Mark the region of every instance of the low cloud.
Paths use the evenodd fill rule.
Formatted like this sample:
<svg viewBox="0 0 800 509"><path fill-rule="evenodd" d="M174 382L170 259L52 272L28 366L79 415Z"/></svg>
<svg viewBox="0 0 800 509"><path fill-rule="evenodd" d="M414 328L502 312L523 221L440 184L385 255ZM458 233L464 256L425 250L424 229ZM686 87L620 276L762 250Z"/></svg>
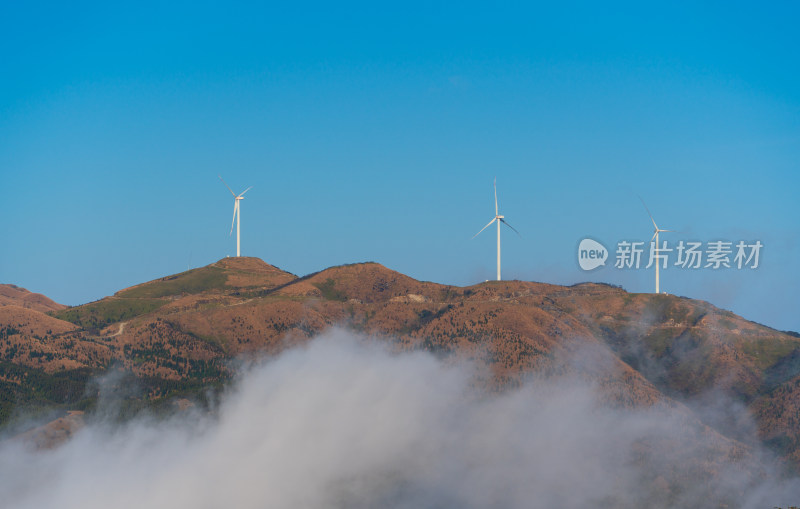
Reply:
<svg viewBox="0 0 800 509"><path fill-rule="evenodd" d="M446 364L423 352L395 353L343 331L332 331L298 348L247 369L213 414L180 412L168 419L138 418L123 425L91 423L60 448L35 452L19 442L7 440L0 445L0 499L4 508L116 508L349 508L372 507L407 508L539 508L574 507L655 508L728 507L759 508L800 503L800 484L794 479L782 479L754 452L731 454L744 449L721 437L709 440L714 433L668 407L634 410L607 407L590 384L581 380L533 381L519 389L491 395L474 389L471 366Z"/></svg>

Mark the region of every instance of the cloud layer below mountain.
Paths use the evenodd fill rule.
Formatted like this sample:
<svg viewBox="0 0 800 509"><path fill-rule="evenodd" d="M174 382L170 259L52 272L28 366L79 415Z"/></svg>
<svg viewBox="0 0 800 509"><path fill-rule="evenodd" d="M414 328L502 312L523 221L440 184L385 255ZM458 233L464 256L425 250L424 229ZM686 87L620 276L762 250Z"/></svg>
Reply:
<svg viewBox="0 0 800 509"><path fill-rule="evenodd" d="M286 507L315 509L342 507L438 508L671 507L715 507L724 503L743 508L786 506L800 502L800 482L778 479L756 452L728 457L725 447L707 442L708 432L685 415L665 408L641 410L611 408L601 403L595 388L578 380L533 381L519 389L496 394L474 389L472 366L442 362L423 352L398 354L342 330L332 331L306 345L246 369L212 415L185 410L165 419L139 417L121 426L107 423L90 424L62 447L34 452L17 441L5 440L0 447L0 497L4 507L25 509L74 508L238 508Z"/></svg>

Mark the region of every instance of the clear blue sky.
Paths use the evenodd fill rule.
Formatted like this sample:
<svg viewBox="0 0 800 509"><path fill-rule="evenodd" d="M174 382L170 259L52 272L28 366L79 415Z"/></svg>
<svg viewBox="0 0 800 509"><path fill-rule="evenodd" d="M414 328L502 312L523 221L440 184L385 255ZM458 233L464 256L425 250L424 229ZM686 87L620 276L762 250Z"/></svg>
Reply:
<svg viewBox="0 0 800 509"><path fill-rule="evenodd" d="M350 262L373 260L419 279L466 286L494 276L494 231L470 239L493 215L492 180L496 175L502 213L524 236L503 232L504 277L568 284L591 279L619 284L631 291L653 291L653 270L622 271L608 267L586 274L577 266L577 243L588 235L613 248L619 239L649 240L652 228L636 194L642 194L661 227L680 230L672 239L762 241L761 267L756 270L692 271L670 268L661 276L664 291L703 299L775 328L799 330L800 106L800 8L796 2L631 3L434 3L262 4L146 1L126 4L103 2L3 2L0 8L0 282L15 283L69 305L95 300L129 285L210 263L235 252L235 239L228 236L234 200L216 177L220 173L237 192L253 185L242 205L242 251L299 275Z"/></svg>

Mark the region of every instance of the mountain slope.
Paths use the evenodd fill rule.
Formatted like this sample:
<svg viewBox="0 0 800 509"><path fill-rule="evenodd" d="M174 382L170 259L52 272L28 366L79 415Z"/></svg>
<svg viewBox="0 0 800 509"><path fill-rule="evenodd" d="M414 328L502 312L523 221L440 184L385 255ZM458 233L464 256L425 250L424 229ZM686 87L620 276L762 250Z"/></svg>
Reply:
<svg viewBox="0 0 800 509"><path fill-rule="evenodd" d="M33 293L23 288L10 284L0 284L0 307L12 305L42 312L55 311L66 308L66 306L55 302L43 295L37 293Z"/></svg>
<svg viewBox="0 0 800 509"><path fill-rule="evenodd" d="M38 370L50 377L72 370L104 371L110 366L121 366L147 388L149 400L155 401L228 380L232 357L273 354L303 342L332 326L342 326L386 340L397 350L425 349L450 362L468 360L479 366L479 383L491 391L514 387L531 378L581 377L598 387L608 403L633 408L664 407L696 420L692 410L716 433L739 439L732 423L699 412L704 396L715 391L750 408L764 441L785 457L800 461L800 422L795 418L800 372L800 338L750 322L705 302L665 295L633 294L609 285L583 284L570 287L519 281L487 282L464 288L419 281L372 262L334 267L300 278L253 258L229 258L205 267L128 288L100 301L43 315L30 315L28 329L9 311L0 316L0 325L15 328L0 345L5 361L19 369ZM741 447L734 441L723 448Z"/></svg>
<svg viewBox="0 0 800 509"><path fill-rule="evenodd" d="M150 313L166 305L172 310L196 308L209 303L224 303L240 297L266 291L294 280L296 276L280 270L256 258L226 258L208 266L165 277L118 291L115 295L95 302L58 311L54 313L57 318L74 323L82 328L94 330Z"/></svg>

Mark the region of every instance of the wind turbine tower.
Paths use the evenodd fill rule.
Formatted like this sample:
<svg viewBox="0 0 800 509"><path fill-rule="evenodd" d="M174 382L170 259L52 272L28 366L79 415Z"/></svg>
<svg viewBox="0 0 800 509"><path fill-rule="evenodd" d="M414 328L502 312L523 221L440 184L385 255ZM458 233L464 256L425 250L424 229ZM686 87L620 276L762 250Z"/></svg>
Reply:
<svg viewBox="0 0 800 509"><path fill-rule="evenodd" d="M218 175L220 179L229 190L234 197L235 200L233 214L231 229L229 236L232 234L234 223L236 224L237 238L237 251L236 256L240 258L240 201L244 199L243 195L253 187L251 186L237 196L222 178L222 177Z"/></svg>
<svg viewBox="0 0 800 509"><path fill-rule="evenodd" d="M476 237L493 223L497 222L497 280L501 281L501 229L500 224L503 223L519 235L521 236L518 231L505 221L504 216L499 214L496 186L496 177L494 183L495 211L495 215L493 219L476 234L472 238Z"/></svg>
<svg viewBox="0 0 800 509"><path fill-rule="evenodd" d="M674 232L674 230L659 229L652 215L641 196L639 197L651 220L654 226L654 234L651 240L651 244L655 238L655 293L659 295L660 289L659 272L661 261L658 256L660 248L659 239L659 233L664 232Z"/></svg>

